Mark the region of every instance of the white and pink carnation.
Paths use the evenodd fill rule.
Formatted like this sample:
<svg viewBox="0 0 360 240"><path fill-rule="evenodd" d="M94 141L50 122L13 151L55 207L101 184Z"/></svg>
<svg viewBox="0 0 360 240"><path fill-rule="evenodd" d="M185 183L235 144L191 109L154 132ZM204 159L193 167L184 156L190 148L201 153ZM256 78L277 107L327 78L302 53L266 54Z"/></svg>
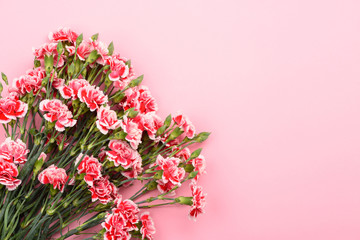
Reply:
<svg viewBox="0 0 360 240"><path fill-rule="evenodd" d="M110 71L109 77L111 81L114 81L114 86L123 89L128 85L133 78L134 78L135 74L133 70L133 67L128 64L125 63L127 63L127 59L123 57L120 57L119 53L114 55L105 57L105 63L110 66Z"/></svg>
<svg viewBox="0 0 360 240"><path fill-rule="evenodd" d="M56 130L61 132L65 130L65 127L72 127L76 124L76 120L72 119L73 115L71 111L69 111L68 107L59 100L58 99L48 100L50 99L46 99L40 102L40 108L38 108L42 111L47 112L44 116L45 120L52 122L56 121L55 126Z"/></svg>
<svg viewBox="0 0 360 240"><path fill-rule="evenodd" d="M178 113L173 117L173 121L181 128L183 129L186 136L191 139L195 136L195 128L191 121L190 121L188 117L180 113Z"/></svg>
<svg viewBox="0 0 360 240"><path fill-rule="evenodd" d="M109 160L113 162L116 167L120 165L124 168L127 169L134 166L140 162L140 166L142 161L140 154L137 151L130 147L130 146L127 142L119 140L110 140L109 145L110 151L106 152L108 159Z"/></svg>
<svg viewBox="0 0 360 240"><path fill-rule="evenodd" d="M157 103L146 86L138 86L140 87L129 88L129 89L125 91L126 100L125 101L122 105L125 110L132 108L133 108L137 111L144 114L152 112L156 112L158 109Z"/></svg>
<svg viewBox="0 0 360 240"><path fill-rule="evenodd" d="M1 159L8 162L18 164L24 164L27 160L26 155L30 152L27 148L25 143L20 140L22 139L18 139L15 141L8 137L0 146L0 159Z"/></svg>
<svg viewBox="0 0 360 240"><path fill-rule="evenodd" d="M86 86L90 86L90 84L87 80L83 79L72 79L68 84L63 86L59 88L59 91L61 95L64 99L68 99L72 98L73 100L76 99L77 99L79 89Z"/></svg>
<svg viewBox="0 0 360 240"><path fill-rule="evenodd" d="M124 116L122 123L121 121L121 126L123 130L123 131L127 133L127 135L125 138L130 144L132 148L137 149L139 144L141 143L142 134L143 130L143 127L141 123L141 116L139 115L135 118L131 119L126 116Z"/></svg>
<svg viewBox="0 0 360 240"><path fill-rule="evenodd" d="M4 185L9 191L13 191L14 190L21 184L21 180L16 178L18 175L18 170L15 164L0 159L0 184Z"/></svg>
<svg viewBox="0 0 360 240"><path fill-rule="evenodd" d="M142 235L142 239L145 240L143 239L153 240L153 233L154 235L156 231L154 222L152 218L150 216L149 212L145 212L140 215L141 226L140 232Z"/></svg>
<svg viewBox="0 0 360 240"><path fill-rule="evenodd" d="M43 65L45 55L49 56L52 55L54 56L54 66L61 67L64 65L65 61L65 55L61 54L59 57L57 50L57 43L53 42L51 43L46 43L41 46L38 48L34 48L33 51L34 56L35 54L36 59L41 61Z"/></svg>
<svg viewBox="0 0 360 240"><path fill-rule="evenodd" d="M105 204L113 200L118 196L117 189L115 185L109 181L109 176L102 176L92 182L92 185L89 189L91 193L91 198L94 203L97 199L98 200L103 204Z"/></svg>
<svg viewBox="0 0 360 240"><path fill-rule="evenodd" d="M78 165L77 172L78 170L78 174L82 174L85 173L84 179L86 183L90 186L93 186L93 182L101 177L102 164L98 161L98 159L92 156L80 154L77 158L74 165ZM80 163L79 165L79 161L81 161Z"/></svg>
<svg viewBox="0 0 360 240"><path fill-rule="evenodd" d="M64 191L65 183L67 182L68 178L68 177L64 168L59 168L53 164L53 165L50 166L42 171L38 176L38 180L43 184L50 184L52 185L54 189L58 189L62 192Z"/></svg>
<svg viewBox="0 0 360 240"><path fill-rule="evenodd" d="M193 165L194 169L194 171L196 171L198 172L195 178L193 179L197 180L199 179L199 177L205 173L206 173L205 168L206 170L206 166L205 157L203 155L199 155L198 157L193 159L188 162Z"/></svg>
<svg viewBox="0 0 360 240"><path fill-rule="evenodd" d="M89 86L85 86L79 89L78 93L78 97L81 102L85 103L90 110L90 111L94 111L100 108L100 106L107 103L108 101L108 97L97 87L90 85Z"/></svg>
<svg viewBox="0 0 360 240"><path fill-rule="evenodd" d="M70 29L68 28L59 28L58 30L54 32L50 32L48 36L49 40L51 41L58 42L63 41L76 42L76 40L78 36L79 35Z"/></svg>
<svg viewBox="0 0 360 240"><path fill-rule="evenodd" d="M143 128L147 131L148 135L151 140L158 141L160 140L160 137L156 137L156 133L159 128L163 125L163 122L161 118L154 112L149 112L149 113L141 115L142 119L141 123L142 123Z"/></svg>
<svg viewBox="0 0 360 240"><path fill-rule="evenodd" d="M42 80L46 77L46 73L44 69L40 67L33 69L27 71L25 75L20 76L19 78L15 78L12 84L12 87L8 90L11 92L15 92L19 94L20 95L24 95L31 92L36 95L39 91L43 91L42 82Z"/></svg>
<svg viewBox="0 0 360 240"><path fill-rule="evenodd" d="M204 213L204 209L206 202L202 187L198 186L197 185L196 181L193 180L190 184L190 186L192 194L193 200L192 198L193 203L191 207L189 215L190 219L196 220L197 216L200 214Z"/></svg>
<svg viewBox="0 0 360 240"><path fill-rule="evenodd" d="M21 101L16 97L12 96L7 96L9 97L1 98L0 101L0 123L4 124L8 123L12 120L16 120L18 118L23 118L26 114L28 110L28 104Z"/></svg>
<svg viewBox="0 0 360 240"><path fill-rule="evenodd" d="M96 125L98 129L99 129L101 133L106 134L110 131L108 130L114 130L121 126L121 121L117 119L117 115L116 112L110 109L110 106L101 106L97 111L97 118Z"/></svg>

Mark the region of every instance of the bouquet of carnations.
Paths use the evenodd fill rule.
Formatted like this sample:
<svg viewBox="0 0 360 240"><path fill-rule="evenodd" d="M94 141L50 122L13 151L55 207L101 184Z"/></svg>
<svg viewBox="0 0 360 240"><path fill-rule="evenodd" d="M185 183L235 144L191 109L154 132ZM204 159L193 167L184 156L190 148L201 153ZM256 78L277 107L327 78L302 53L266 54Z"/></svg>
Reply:
<svg viewBox="0 0 360 240"><path fill-rule="evenodd" d="M201 148L191 151L189 146L207 140L209 132L196 133L193 125L186 116L181 113L161 119L156 113L158 107L148 88L141 84L144 76L136 76L131 61L115 53L112 42L107 46L98 40L98 33L87 40L70 29L62 28L48 35L51 41L33 50L35 56L34 67L23 75L13 80L12 85L6 88L8 92L0 101L0 121L3 125L6 138L0 145L0 240L47 239L65 239L73 235L86 234L85 230L95 226L103 226L99 233L92 233L83 238L116 240L133 238L152 239L155 232L154 222L145 209L166 205L180 204L189 206L191 218L195 218L203 212L205 197L201 187L197 183L200 177L205 171L205 161L201 153ZM176 196L175 191L188 181L190 189L188 196ZM122 198L120 192L125 192L129 186L139 187L129 199ZM2 80L8 85L7 77L2 72Z"/></svg>

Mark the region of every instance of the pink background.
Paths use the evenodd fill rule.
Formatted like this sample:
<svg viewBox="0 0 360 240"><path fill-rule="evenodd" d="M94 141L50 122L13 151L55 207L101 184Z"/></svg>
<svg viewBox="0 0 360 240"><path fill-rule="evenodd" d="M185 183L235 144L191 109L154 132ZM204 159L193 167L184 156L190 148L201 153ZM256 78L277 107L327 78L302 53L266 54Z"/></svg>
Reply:
<svg viewBox="0 0 360 240"><path fill-rule="evenodd" d="M137 72L145 74L145 81L158 101L161 115L181 110L189 116L199 130L210 130L212 134L204 149L208 164L208 174L200 180L208 194L207 214L200 217L195 224L186 218L188 207L161 208L153 212L158 232L155 237L160 240L177 239L312 240L356 240L360 239L360 36L360 2L355 0L279 0L267 1L245 0L224 1L208 0L197 1L193 0L173 1L165 0L89 1L16 1L0 0L1 15L0 67L11 79L24 73L33 60L31 48L39 46L46 40L47 34L61 26L68 26L88 36L99 31L100 39L108 43L113 40L117 51L132 60Z"/></svg>

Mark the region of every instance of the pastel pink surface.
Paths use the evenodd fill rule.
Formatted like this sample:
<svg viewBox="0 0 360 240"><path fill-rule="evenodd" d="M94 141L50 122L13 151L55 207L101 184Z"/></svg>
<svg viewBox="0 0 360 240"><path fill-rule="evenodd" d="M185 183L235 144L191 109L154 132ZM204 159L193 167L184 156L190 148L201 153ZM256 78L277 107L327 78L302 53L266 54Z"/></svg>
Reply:
<svg viewBox="0 0 360 240"><path fill-rule="evenodd" d="M99 31L101 40L108 43L113 39L116 51L131 59L137 73L146 75L144 81L158 101L161 116L181 110L188 115L200 131L212 131L211 139L203 146L208 165L207 174L200 180L209 196L206 212L196 223L187 220L187 207L164 207L152 212L157 228L156 239L189 239L300 240L306 239L353 240L360 238L360 147L360 28L359 1L310 0L236 1L195 0L173 1L57 1L2 1L0 5L1 12L0 69L11 79L24 73L31 65L33 58L31 48L39 46L46 40L47 34L61 26L67 26L88 36Z"/></svg>

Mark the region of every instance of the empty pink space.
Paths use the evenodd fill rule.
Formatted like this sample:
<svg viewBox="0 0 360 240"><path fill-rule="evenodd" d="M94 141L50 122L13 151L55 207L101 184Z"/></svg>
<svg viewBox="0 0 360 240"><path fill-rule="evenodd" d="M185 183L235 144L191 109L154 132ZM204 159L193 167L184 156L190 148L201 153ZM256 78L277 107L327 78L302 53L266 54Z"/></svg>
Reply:
<svg viewBox="0 0 360 240"><path fill-rule="evenodd" d="M188 115L199 131L210 130L212 134L208 142L203 145L209 172L199 182L208 194L206 213L195 222L187 220L187 207L164 207L152 212L157 227L156 240L209 239L278 240L360 240L360 14L360 1L348 0L278 0L260 1L252 0L198 1L194 0L172 1L158 0L144 1L10 1L0 0L0 54L0 70L8 75L9 80L19 76L32 66L32 47L37 47L46 41L47 34L61 26L67 26L89 37L98 31L101 40L107 43L114 41L116 51L131 59L137 73L146 75L144 81L157 99L162 117L180 110Z"/></svg>

